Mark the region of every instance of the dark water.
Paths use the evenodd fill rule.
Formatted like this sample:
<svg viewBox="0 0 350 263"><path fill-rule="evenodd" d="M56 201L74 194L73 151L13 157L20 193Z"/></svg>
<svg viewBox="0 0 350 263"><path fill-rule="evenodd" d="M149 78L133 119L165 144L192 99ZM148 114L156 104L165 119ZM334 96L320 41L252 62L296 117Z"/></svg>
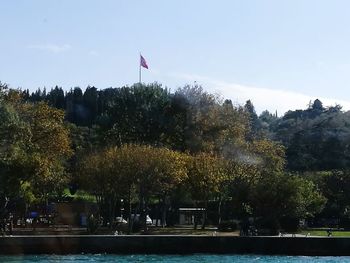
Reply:
<svg viewBox="0 0 350 263"><path fill-rule="evenodd" d="M316 262L322 263L327 262L327 263L338 262L350 262L350 257L317 257L295 256L271 256L249 255L199 255L182 256L176 255L129 255L125 256L113 255L63 255L65 256L56 255L20 256L0 256L0 263L11 262L11 263L20 262L30 263L63 262L72 262L76 263L89 262L96 262L100 263L115 262L121 263L128 262L151 262L182 263L207 262L213 263L228 262L240 263L247 262L265 262L280 263L293 262L297 263Z"/></svg>

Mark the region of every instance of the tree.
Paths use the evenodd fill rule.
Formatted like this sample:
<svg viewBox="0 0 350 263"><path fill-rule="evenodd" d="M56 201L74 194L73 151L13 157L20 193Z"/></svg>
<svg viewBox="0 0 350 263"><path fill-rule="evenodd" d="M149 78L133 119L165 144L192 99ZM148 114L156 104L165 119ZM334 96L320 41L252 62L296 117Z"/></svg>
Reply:
<svg viewBox="0 0 350 263"><path fill-rule="evenodd" d="M49 105L56 108L64 110L65 108L65 98L63 89L57 86L53 89L51 89L51 91L47 94L46 99Z"/></svg>
<svg viewBox="0 0 350 263"><path fill-rule="evenodd" d="M17 113L18 118L23 125L26 134L20 138L13 139L21 143L21 155L17 163L21 165L22 172L24 176L23 180L29 182L37 198L47 202L50 195L61 191L64 185L67 181L68 176L64 171L65 161L72 155L68 131L64 123L64 112L49 106L45 102L34 103L24 103L21 99L20 94L13 91L8 94L6 99Z"/></svg>
<svg viewBox="0 0 350 263"><path fill-rule="evenodd" d="M165 148L157 148L148 146L130 145L124 145L122 146L109 148L100 152L91 154L85 157L81 163L81 170L80 174L85 174L81 178L81 182L83 186L92 193L95 194L103 214L111 223L115 215L115 208L119 199L126 199L129 206L129 225L131 228L133 219L131 216L133 199L138 198L138 205L135 209L134 214L140 212L145 226L146 222L147 208L151 197L157 197L162 201L163 211L163 216L166 210L165 205L166 198L170 197L170 192L185 179L187 175L186 166L186 156ZM164 215L162 220L164 223Z"/></svg>
<svg viewBox="0 0 350 263"><path fill-rule="evenodd" d="M247 138L248 140L252 140L259 137L259 133L260 127L261 126L260 121L257 115L254 107L251 101L249 99L244 106L244 110L247 115L248 115L249 121L250 130L248 134L247 133Z"/></svg>
<svg viewBox="0 0 350 263"><path fill-rule="evenodd" d="M171 113L176 120L171 129L176 132L176 136L171 137L177 139L173 146L182 151L188 151L193 154L204 152L214 154L221 154L225 149L228 144L238 144L245 140L244 138L248 129L247 115L241 113L239 108L235 108L229 100L223 102L219 97L205 92L201 86L197 85L191 86L188 85L177 90L172 99Z"/></svg>
<svg viewBox="0 0 350 263"><path fill-rule="evenodd" d="M105 226L108 222L112 224L116 215L116 206L118 201L123 197L124 189L124 185L121 184L123 178L119 175L118 166L119 163L115 163L116 156L113 154L113 150L105 151L91 153L80 160L80 168L78 171L79 179L79 183L83 188L95 196L99 207L100 213L104 220Z"/></svg>
<svg viewBox="0 0 350 263"><path fill-rule="evenodd" d="M342 170L337 170L321 172L314 172L305 174L305 176L311 179L321 190L327 201L325 208L320 215L325 218L332 218L340 220L341 227L349 227L350 223L349 209L350 207L350 194L348 190L350 185L350 174L349 170L346 169Z"/></svg>
<svg viewBox="0 0 350 263"><path fill-rule="evenodd" d="M318 113L323 113L321 112L325 110L322 103L319 99L316 99L313 103L312 108L311 106L311 110Z"/></svg>
<svg viewBox="0 0 350 263"><path fill-rule="evenodd" d="M284 169L284 147L281 145L272 141L264 139L265 140L255 140L239 146L241 147L231 147L227 149L224 155L226 162L226 166L228 178L224 185L226 187L227 199L230 200L230 206L233 211L235 211L235 216L237 217L245 218L251 216L255 213L251 200L251 196L254 192L254 186L258 185L264 177L268 177L272 174L283 173Z"/></svg>
<svg viewBox="0 0 350 263"><path fill-rule="evenodd" d="M274 139L274 135L273 132L276 128L277 123L279 118L278 119L277 112L274 114L270 113L268 110L264 110L259 116L260 126L260 131L264 137L266 137L270 139Z"/></svg>
<svg viewBox="0 0 350 263"><path fill-rule="evenodd" d="M312 182L308 180L292 175L285 173L285 160L284 147L280 144L267 140L258 140L249 144L250 153L255 157L252 169L254 177L249 176L242 180L245 187L243 203L249 207L251 215L261 219L262 227L277 230L282 219L289 218L295 218L299 219L313 216L321 211L325 203L325 199Z"/></svg>
<svg viewBox="0 0 350 263"><path fill-rule="evenodd" d="M0 92L0 198L3 202L0 206L0 219L6 215L6 210L8 202L13 198L18 196L20 191L21 183L23 179L22 167L24 162L23 158L25 155L24 149L27 139L27 126L20 120L18 115L14 108L2 99L1 98L1 90Z"/></svg>
<svg viewBox="0 0 350 263"><path fill-rule="evenodd" d="M141 146L136 150L139 152L137 161L140 171L138 172L137 185L139 192L139 199L141 214L147 212L149 202L151 197L156 197L160 202L162 213L162 225L164 225L166 214L166 207L167 199L171 197L171 192L184 181L187 176L186 164L188 159L186 155L164 148L155 148L147 146ZM143 157L147 155L147 160ZM145 218L144 219L144 223L146 223Z"/></svg>
<svg viewBox="0 0 350 263"><path fill-rule="evenodd" d="M75 88L70 90L66 95L66 115L68 120L78 125L82 125L86 122L87 114L86 110L83 105L83 93L81 89L82 88L76 87Z"/></svg>
<svg viewBox="0 0 350 263"><path fill-rule="evenodd" d="M187 185L194 201L195 201L196 207L198 207L199 202L203 202L204 206L202 228L203 229L205 228L207 217L208 202L211 197L213 197L220 192L220 188L221 184L225 181L227 174L225 173L225 169L224 160L208 154L202 153L193 157L189 165L188 178ZM197 219L195 222L195 230L197 226Z"/></svg>
<svg viewBox="0 0 350 263"><path fill-rule="evenodd" d="M13 90L8 90L5 94L1 90L0 109L0 179L1 183L0 190L1 199L12 203L14 199L22 198L26 203L26 207L32 202L36 200L47 201L50 196L55 194L55 191L60 191L65 183L66 174L64 171L64 163L71 153L68 136L68 132L65 127L63 121L64 116L62 111L57 110L50 107L44 103L24 103L20 92Z"/></svg>
<svg viewBox="0 0 350 263"><path fill-rule="evenodd" d="M344 169L349 165L350 159L347 157L349 152L350 118L349 112L342 112L339 105L332 107L324 108L321 101L316 100L305 110L288 111L282 118L277 121L277 125L275 125L273 137L277 140L282 142L286 149L287 169L291 171L297 171L301 172L308 171L316 171L338 169Z"/></svg>
<svg viewBox="0 0 350 263"><path fill-rule="evenodd" d="M85 91L83 95L83 105L86 111L86 118L85 123L84 121L85 126L89 126L91 127L96 121L96 120L98 113L98 92L96 88L88 86Z"/></svg>
<svg viewBox="0 0 350 263"><path fill-rule="evenodd" d="M278 230L280 222L284 218L298 219L294 221L299 223L299 219L301 219L309 218L320 212L323 208L326 200L311 181L295 176L276 172L274 173L266 174L255 184L251 190L251 202L255 216L264 219L263 227L268 227L274 230Z"/></svg>

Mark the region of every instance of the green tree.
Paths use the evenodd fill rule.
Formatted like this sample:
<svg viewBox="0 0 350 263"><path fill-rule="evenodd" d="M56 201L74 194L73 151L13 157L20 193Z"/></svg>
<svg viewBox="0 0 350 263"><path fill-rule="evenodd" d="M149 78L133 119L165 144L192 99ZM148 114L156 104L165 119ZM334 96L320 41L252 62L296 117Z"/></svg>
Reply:
<svg viewBox="0 0 350 263"><path fill-rule="evenodd" d="M34 103L23 103L20 92L10 91L6 97L6 101L14 110L21 126L22 133L18 133L16 137L12 138L12 143L19 144L18 150L19 154L16 163L21 171L22 175L18 177L23 182L27 182L31 185L36 197L43 201L47 201L50 195L61 191L66 182L67 175L65 172L65 161L72 155L68 131L64 123L64 112L49 106L45 102Z"/></svg>
<svg viewBox="0 0 350 263"><path fill-rule="evenodd" d="M172 99L172 113L176 119L176 125L171 129L176 132L174 147L182 151L188 151L193 154L204 152L215 154L219 154L227 148L227 145L238 144L245 140L244 138L248 129L247 115L233 106L231 101L227 100L223 102L219 97L205 92L201 86L197 85L188 85L177 90Z"/></svg>
<svg viewBox="0 0 350 263"><path fill-rule="evenodd" d="M110 104L106 106L105 113L107 117L105 121L107 133L106 134L106 140L115 145L119 145L130 143L148 144L157 145L162 145L165 132L165 128L167 120L165 116L165 112L169 102L169 93L167 89L163 89L158 83L148 85L136 84L130 87L125 87L115 90L112 96Z"/></svg>
<svg viewBox="0 0 350 263"><path fill-rule="evenodd" d="M186 184L197 207L198 207L199 203L203 201L204 207L202 225L202 229L204 229L206 224L207 218L208 202L210 198L215 196L220 192L220 188L225 180L227 176L225 168L224 160L204 153L201 153L191 158L193 160L189 163L188 180ZM197 226L197 219L195 222L195 230Z"/></svg>
<svg viewBox="0 0 350 263"><path fill-rule="evenodd" d="M349 211L350 205L350 194L348 190L350 185L350 174L349 170L338 170L319 172L313 172L305 173L304 176L308 178L318 185L327 200L325 207L321 214L322 217L327 218L334 218L340 220L341 227L349 227L350 223Z"/></svg>
<svg viewBox="0 0 350 263"><path fill-rule="evenodd" d="M25 124L21 122L18 115L14 109L0 97L0 199L2 200L2 204L0 204L0 218L5 216L6 206L9 200L19 195L20 188L23 175L23 166L25 153L24 150L25 144L27 137L27 128Z"/></svg>
<svg viewBox="0 0 350 263"><path fill-rule="evenodd" d="M274 139L275 135L274 136L274 132L276 129L277 124L279 119L277 115L277 110L275 114L270 113L268 110L264 110L259 116L260 126L260 131L264 137L266 137L270 139Z"/></svg>
<svg viewBox="0 0 350 263"><path fill-rule="evenodd" d="M32 104L32 103L23 103L20 91L9 90L5 93L2 93L0 103L0 168L1 194L4 199L8 200L14 197L21 197L26 201L30 202L36 200L47 201L49 197L65 183L64 162L69 156L71 152L68 137L68 133L64 125L63 120L64 116L62 112L52 108L43 103Z"/></svg>
<svg viewBox="0 0 350 263"><path fill-rule="evenodd" d="M257 114L256 113L255 108L250 100L248 100L244 106L244 110L245 112L248 116L250 129L247 135L247 139L250 140L260 137L260 134L261 124Z"/></svg>
<svg viewBox="0 0 350 263"><path fill-rule="evenodd" d="M250 196L251 200L251 204L254 212L254 216L263 218L266 226L276 230L278 230L281 219L286 218L298 219L294 222L299 222L299 219L306 219L312 217L323 209L326 200L322 194L318 190L312 182L299 177L281 173L271 173L265 175L252 186Z"/></svg>
<svg viewBox="0 0 350 263"><path fill-rule="evenodd" d="M187 175L186 165L186 156L165 148L158 148L149 146L129 145L122 145L124 146L110 148L87 156L82 160L81 167L81 182L84 188L95 194L101 209L106 217L111 222L115 215L115 208L118 200L125 199L129 207L129 226L131 227L133 219L131 216L132 212L132 202L136 197L138 205L134 210L134 214L140 212L146 225L147 208L151 198L155 197L162 201L163 209L164 214L166 210L164 204L167 198L169 198L171 191L185 179Z"/></svg>

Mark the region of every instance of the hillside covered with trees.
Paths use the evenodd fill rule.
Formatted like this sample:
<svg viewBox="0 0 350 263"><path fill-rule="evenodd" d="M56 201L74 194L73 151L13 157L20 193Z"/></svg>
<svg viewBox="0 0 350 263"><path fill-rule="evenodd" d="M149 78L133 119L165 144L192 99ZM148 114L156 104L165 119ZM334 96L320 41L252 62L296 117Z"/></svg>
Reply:
<svg viewBox="0 0 350 263"><path fill-rule="evenodd" d="M251 101L241 106L206 92L199 86L187 85L172 92L156 83L99 90L95 87L75 88L66 92L58 86L48 91L39 89L31 94L28 90L15 90L2 83L0 88L0 217L5 218L10 212L25 213L33 206L59 200L64 196L64 189L69 188L73 193L79 189L95 197L105 225L110 224L119 215L121 206L125 208L129 220L134 213L147 214L150 207L154 208L162 224L172 224L172 213L183 205L207 208L201 225L218 224L223 221L253 217L262 228L285 228L304 218L316 224L320 218L335 219L344 227L350 226L350 169L350 113L342 111L341 105L326 107L318 99L311 103L307 109L290 111L280 117L265 110L258 116Z"/></svg>

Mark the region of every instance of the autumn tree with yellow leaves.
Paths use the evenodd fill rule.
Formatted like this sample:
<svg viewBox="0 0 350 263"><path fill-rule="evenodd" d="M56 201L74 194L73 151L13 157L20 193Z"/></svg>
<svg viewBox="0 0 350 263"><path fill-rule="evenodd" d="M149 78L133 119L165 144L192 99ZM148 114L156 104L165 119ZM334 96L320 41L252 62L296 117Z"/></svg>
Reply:
<svg viewBox="0 0 350 263"><path fill-rule="evenodd" d="M173 189L186 179L187 174L186 165L187 156L169 149L138 145L126 145L119 147L113 147L87 155L81 162L80 181L83 187L96 196L97 201L104 218L109 219L104 223L111 222L118 212L114 209L118 206L120 199L126 200L126 203L129 207L128 211L129 213L128 217L131 222L133 220L131 214L140 213L145 223L148 206L151 198L157 198L165 211L164 203ZM132 207L132 203L136 199L137 207Z"/></svg>
<svg viewBox="0 0 350 263"><path fill-rule="evenodd" d="M40 201L47 203L50 196L58 196L65 186L69 178L65 168L65 163L72 153L70 146L69 134L64 122L64 112L49 106L43 102L33 104L24 102L19 92L13 90L2 94L3 98L0 102L0 108L1 124L0 131L2 135L0 141L0 160L2 172L0 173L3 189L3 194L8 197L11 196L22 196L26 202Z"/></svg>

